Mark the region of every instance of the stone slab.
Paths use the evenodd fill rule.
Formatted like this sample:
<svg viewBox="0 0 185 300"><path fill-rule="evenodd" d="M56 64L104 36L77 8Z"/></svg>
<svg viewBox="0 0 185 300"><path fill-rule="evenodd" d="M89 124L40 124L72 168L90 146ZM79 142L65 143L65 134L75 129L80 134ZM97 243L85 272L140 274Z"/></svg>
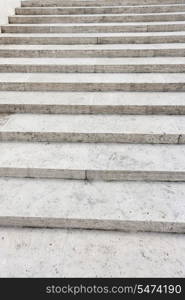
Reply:
<svg viewBox="0 0 185 300"><path fill-rule="evenodd" d="M169 13L137 14L102 14L68 15L55 15L57 16L51 15L15 15L9 17L9 23L14 24L32 24L36 23L40 24L53 23L93 23L104 22L102 23L111 22L150 22L159 21L157 22L166 21L185 21L185 13L183 12L179 13Z"/></svg>
<svg viewBox="0 0 185 300"><path fill-rule="evenodd" d="M142 92L138 93L116 92L113 93L109 92L94 93L88 92L81 93L61 92L0 92L0 113L29 113L72 114L119 114L151 115L185 115L185 93L152 93Z"/></svg>
<svg viewBox="0 0 185 300"><path fill-rule="evenodd" d="M185 43L164 43L162 44L109 44L105 45L101 44L95 45L48 45L9 45L0 45L0 57L7 57L11 58L16 57L20 58L23 57L47 58L49 57L53 58L76 57L89 57L87 58L94 57L152 57L185 57Z"/></svg>
<svg viewBox="0 0 185 300"><path fill-rule="evenodd" d="M65 45L76 44L114 44L118 43L123 44L136 44L134 43L141 44L150 43L154 44L157 43L185 43L185 31L181 31L177 32L151 32L131 33L133 32L127 33L93 33L69 34L65 33L61 34L52 33L46 34L7 34L0 34L0 44L27 44L56 45L67 44Z"/></svg>
<svg viewBox="0 0 185 300"><path fill-rule="evenodd" d="M145 58L80 58L0 58L0 72L15 72L38 73L82 73L185 73L185 58L174 57L173 59L165 57L159 57L151 58L147 57Z"/></svg>
<svg viewBox="0 0 185 300"><path fill-rule="evenodd" d="M75 115L25 114L14 114L12 115L0 115L0 141L8 141L51 142L74 142L97 143L134 143L165 144L185 144L185 116L126 116L102 115Z"/></svg>
<svg viewBox="0 0 185 300"><path fill-rule="evenodd" d="M125 144L102 144L68 143L21 143L1 142L0 147L0 176L17 177L51 178L80 179L113 181L138 181L185 181L185 168L184 161L185 145L159 145Z"/></svg>
<svg viewBox="0 0 185 300"><path fill-rule="evenodd" d="M33 7L27 8L23 7L19 8L19 7L15 9L16 16L17 15L51 15L80 14L104 14L109 13L113 14L126 13L149 13L176 12L180 12L185 11L185 5L181 4L176 4L171 5L158 5L148 6L150 5L142 6L132 6L134 5L126 6L106 6L96 7L97 6L88 7L84 6L80 7L48 7L50 8L45 7L39 8L40 7L34 8Z"/></svg>
<svg viewBox="0 0 185 300"><path fill-rule="evenodd" d="M0 73L0 90L3 91L63 91L67 92L71 91L80 92L116 91L135 92L164 92L177 91L181 92L185 91L185 75L181 73L166 74L166 73L147 74L137 73L129 74L131 73L113 74L106 74L106 77L103 73L91 74L81 74L71 73L73 74L46 73L42 74L38 73Z"/></svg>
<svg viewBox="0 0 185 300"><path fill-rule="evenodd" d="M44 4L42 0L33 1L35 0L27 0L25 1L21 1L21 6L24 7L44 7L67 6L67 7L72 6L94 6L119 5L149 5L168 4L184 4L184 0L133 0L86 0L88 1L82 0L44 0Z"/></svg>
<svg viewBox="0 0 185 300"><path fill-rule="evenodd" d="M99 229L103 230L136 231L173 232L183 233L185 230L185 209L184 205L185 183L160 183L116 182L112 183L102 182L92 182L60 180L28 179L0 178L0 226L37 227Z"/></svg>
<svg viewBox="0 0 185 300"><path fill-rule="evenodd" d="M0 277L56 277L60 278L73 277L137 277L185 277L185 240L184 235L149 233L133 233L113 232L73 230L50 229L6 228L1 227L0 230L0 256L1 260Z"/></svg>

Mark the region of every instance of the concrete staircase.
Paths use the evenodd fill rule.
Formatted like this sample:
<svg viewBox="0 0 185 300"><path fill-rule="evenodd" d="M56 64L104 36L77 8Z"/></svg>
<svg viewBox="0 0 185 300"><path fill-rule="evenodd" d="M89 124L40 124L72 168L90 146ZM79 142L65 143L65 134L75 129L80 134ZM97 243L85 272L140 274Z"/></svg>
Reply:
<svg viewBox="0 0 185 300"><path fill-rule="evenodd" d="M66 228L114 230L134 232L139 231L148 232L142 237L138 235L119 233L123 243L124 237L129 251L138 246L133 241L145 239L142 250L155 238L152 232L175 233L185 233L185 63L185 0L34 0L22 2L21 8L16 8L14 16L9 17L9 24L3 26L0 40L0 226L52 228ZM116 242L117 252L120 247L118 233L110 233L110 242L105 232L99 233L86 231L81 238L89 243L90 236L101 243L101 247ZM156 235L156 245L163 247L161 256L169 247L175 254L173 236L164 234L165 244L162 236ZM174 263L175 275L185 275L183 264ZM185 242L183 234L178 236L177 244L184 254ZM39 241L43 235L42 228L35 238ZM147 276L143 270L135 274L139 276ZM74 240L79 241L79 237L72 231ZM84 251L82 255L86 255L87 247L83 243ZM83 275L76 270L72 276ZM135 276L134 270L132 274L127 271L126 276ZM113 276L125 275L116 271ZM109 274L98 272L99 277ZM7 231L2 229L0 234L5 235ZM151 272L148 276L155 276L155 272ZM174 254L177 262L179 256ZM120 259L121 269L123 264Z"/></svg>

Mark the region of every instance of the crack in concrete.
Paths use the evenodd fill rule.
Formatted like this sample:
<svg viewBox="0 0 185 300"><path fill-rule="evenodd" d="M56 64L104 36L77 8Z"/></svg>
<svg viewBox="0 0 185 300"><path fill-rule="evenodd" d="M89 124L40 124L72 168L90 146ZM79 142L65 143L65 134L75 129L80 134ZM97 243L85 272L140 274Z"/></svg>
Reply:
<svg viewBox="0 0 185 300"><path fill-rule="evenodd" d="M84 180L87 181L88 181L88 177L87 170L85 170L85 176Z"/></svg>
<svg viewBox="0 0 185 300"><path fill-rule="evenodd" d="M178 137L178 139L177 143L180 144L181 144L181 141L180 141L182 137L182 135L181 133Z"/></svg>

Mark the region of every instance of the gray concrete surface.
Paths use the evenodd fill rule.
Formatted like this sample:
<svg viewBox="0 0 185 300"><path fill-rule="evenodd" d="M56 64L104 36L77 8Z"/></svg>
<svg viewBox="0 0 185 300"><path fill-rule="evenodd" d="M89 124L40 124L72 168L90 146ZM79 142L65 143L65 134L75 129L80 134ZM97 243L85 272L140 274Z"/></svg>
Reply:
<svg viewBox="0 0 185 300"><path fill-rule="evenodd" d="M42 57L46 58L50 57L54 58L73 57L90 57L88 58L95 57L152 57L184 57L185 55L184 43L164 43L162 44L113 44L105 45L101 44L95 45L48 45L18 45L12 44L0 45L0 57L8 58L15 57L23 57L27 58L32 57Z"/></svg>
<svg viewBox="0 0 185 300"><path fill-rule="evenodd" d="M96 144L74 143L55 144L41 143L10 143L3 142L0 148L0 176L26 177L43 178L79 179L98 180L116 180L120 181L129 180L134 181L138 180L157 181L185 181L185 167L183 163L183 158L185 150L185 145L158 145L126 144Z"/></svg>
<svg viewBox="0 0 185 300"><path fill-rule="evenodd" d="M0 187L0 276L44 277L87 276L109 277L140 276L169 276L173 277L184 276L184 253L185 213L184 205L185 181L184 147L185 111L184 93L185 89L184 61L185 51L185 23L185 0L75 0L61 0L31 1L21 2L21 8L15 9L15 15L9 17L9 24L2 27L3 32L0 36ZM25 229L24 226L37 229Z"/></svg>
<svg viewBox="0 0 185 300"><path fill-rule="evenodd" d="M82 115L55 115L21 114L8 115L0 117L0 141L20 141L55 142L87 142L91 143L95 142L106 143L133 143L166 144L185 144L185 116L173 116L128 116L100 115L96 116Z"/></svg>
<svg viewBox="0 0 185 300"><path fill-rule="evenodd" d="M184 235L167 234L129 233L90 231L68 230L30 229L0 228L0 253L1 261L0 276L14 277L18 276L23 277L98 277L185 277L185 242Z"/></svg>
<svg viewBox="0 0 185 300"><path fill-rule="evenodd" d="M124 114L137 115L185 115L185 94L176 92L170 93L153 93L141 92L137 93L117 92L112 93L110 92L93 93L87 92L82 93L76 92L24 92L0 92L0 113L23 113L70 114L96 114L120 115Z"/></svg>
<svg viewBox="0 0 185 300"><path fill-rule="evenodd" d="M142 22L165 21L185 21L185 13L183 12L179 13L175 12L176 13L162 13L154 14L156 13L144 14L100 14L86 15L88 14L82 15L60 15L54 16L48 15L50 16L44 15L15 15L9 17L9 23L14 24L20 24L18 23L27 24L31 24L36 23L40 24L44 23L84 23L113 22Z"/></svg>
<svg viewBox="0 0 185 300"><path fill-rule="evenodd" d="M107 14L134 13L149 13L176 12L180 12L185 11L185 5L181 4L177 4L175 5L169 5L139 6L116 6L94 7L61 7L52 7L46 8L48 7L36 8L33 7L29 8L22 7L20 8L16 8L15 11L16 15L67 15L76 14L74 15L81 14L104 14L109 13Z"/></svg>
<svg viewBox="0 0 185 300"><path fill-rule="evenodd" d="M185 183L172 183L120 182L114 182L110 183L104 182L91 182L60 180L0 178L0 226L20 226L43 227L76 228L133 231L147 231L172 232L185 233L185 209L184 205Z"/></svg>
<svg viewBox="0 0 185 300"><path fill-rule="evenodd" d="M43 0L25 0L27 1L22 0L21 3L23 7L32 7L30 6L37 7L45 7L50 6L48 7L57 6L85 6L101 6L114 5L118 6L123 5L158 5L162 3L165 4L177 4L175 3L181 4L179 3L184 4L184 0L163 0L162 2L159 0L113 0L115 1L109 0L45 0L43 4Z"/></svg>
<svg viewBox="0 0 185 300"><path fill-rule="evenodd" d="M134 74L126 73L107 74L99 73L95 74L71 73L33 73L0 73L0 91L40 91L81 92L117 91L136 92L174 92L176 91L181 92L185 92L185 75L182 73L158 73L154 74L144 73L146 74L138 73L132 73Z"/></svg>
<svg viewBox="0 0 185 300"><path fill-rule="evenodd" d="M173 60L171 58L163 57L160 58L156 57L154 58L92 58L90 61L89 58L29 58L0 58L0 72L14 72L37 73L185 73L185 58L174 57Z"/></svg>

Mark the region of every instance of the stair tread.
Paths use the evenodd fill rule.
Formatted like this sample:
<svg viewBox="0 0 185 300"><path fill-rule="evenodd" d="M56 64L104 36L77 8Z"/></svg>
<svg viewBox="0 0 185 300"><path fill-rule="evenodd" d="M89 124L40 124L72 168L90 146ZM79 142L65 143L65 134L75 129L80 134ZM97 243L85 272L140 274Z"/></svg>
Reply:
<svg viewBox="0 0 185 300"><path fill-rule="evenodd" d="M126 73L124 74L120 73L116 74L112 74L108 73L106 76L102 73L96 74L78 74L74 73L70 74L66 73L66 74L59 73L53 74L48 73L40 74L30 73L26 74L22 73L0 73L0 83L7 82L7 83L16 82L29 83L33 82L60 83L90 83L133 83L131 82L140 83L168 83L166 82L172 83L185 82L185 74L173 73L174 74L163 73L165 74L158 73L154 74L132 73L134 74Z"/></svg>
<svg viewBox="0 0 185 300"><path fill-rule="evenodd" d="M4 92L0 91L0 113L32 113L39 114L37 113L52 114L83 114L118 115L126 114L137 115L185 115L185 93L181 92L182 93L167 93L131 92L113 92L115 93L107 92L50 92Z"/></svg>
<svg viewBox="0 0 185 300"><path fill-rule="evenodd" d="M2 262L0 272L1 277L25 277L34 278L43 277L68 278L72 277L76 278L90 277L94 278L127 277L185 277L185 240L183 234L174 234L144 233L134 233L95 231L90 230L86 231L78 230L46 229L12 228L4 228L0 227L0 238L1 258Z"/></svg>
<svg viewBox="0 0 185 300"><path fill-rule="evenodd" d="M109 13L105 14L88 14L60 14L50 15L52 14L44 15L17 15L9 16L9 23L17 23L15 24L24 23L39 23L37 24L44 23L81 23L104 22L102 23L113 22L127 22L128 24L131 22L149 22L158 21L162 22L167 21L185 21L185 12L167 12L165 13L143 13L145 14L140 13L134 14L135 13L129 14L123 14L118 13L112 14Z"/></svg>
<svg viewBox="0 0 185 300"><path fill-rule="evenodd" d="M127 144L103 144L71 143L37 143L1 142L0 153L0 168L8 168L15 169L17 176L19 168L28 169L35 169L70 170L79 170L78 175L84 177L84 170L122 171L161 172L168 172L172 173L177 172L185 172L185 160L184 162L185 149L185 145L157 145Z"/></svg>
<svg viewBox="0 0 185 300"><path fill-rule="evenodd" d="M82 0L76 1L78 0L73 1L65 0L64 1L60 0L45 0L45 2L39 0L35 1L30 1L26 0L28 1L21 1L22 6L24 7L31 6L35 7L54 6L59 6L57 5L74 7L77 6L90 6L95 5L95 6L114 5L133 5L133 6L150 4L151 5L157 5L162 3L165 4L180 4L180 3L184 4L184 0L141 0L115 0L117 1L109 0L87 0L89 1Z"/></svg>
<svg viewBox="0 0 185 300"><path fill-rule="evenodd" d="M22 8L17 7L15 10L17 15L39 14L53 14L53 15L57 14L61 15L62 14L80 14L85 13L83 14L90 13L94 14L105 13L150 13L171 12L175 12L182 11L185 9L185 5L183 4L164 5L160 5L130 6L104 6L98 7L94 6L68 7L56 6L58 7L40 7L42 8L36 7L20 7Z"/></svg>
<svg viewBox="0 0 185 300"><path fill-rule="evenodd" d="M107 50L105 49L112 50L119 50L126 49L124 50L131 49L142 50L147 49L151 50L156 49L185 49L185 43L172 43L158 44L154 44L150 43L152 44L90 44L80 45L76 44L70 45L32 45L24 44L26 45L10 44L11 45L5 44L0 44L0 50L2 49L6 49L27 50L72 50L97 50L95 49L102 50Z"/></svg>
<svg viewBox="0 0 185 300"><path fill-rule="evenodd" d="M87 27L93 26L91 27L98 26L102 27L119 26L147 26L160 25L158 26L165 25L184 25L185 23L185 21L169 21L163 22L158 21L160 22L129 22L129 25L128 22L118 22L96 23L77 23L73 22L69 23L65 23L57 24L59 23L41 24L11 24L1 25L4 27L46 27L53 27L51 26L58 27L70 27L74 26L78 27L79 26Z"/></svg>
<svg viewBox="0 0 185 300"><path fill-rule="evenodd" d="M185 116L115 116L111 115L107 116L81 115L63 115L21 114L0 116L0 133L5 132L15 132L22 133L20 132L47 133L58 133L62 132L71 133L98 133L129 134L159 134L163 135L168 134L185 135Z"/></svg>
<svg viewBox="0 0 185 300"><path fill-rule="evenodd" d="M54 9L66 9L70 8L75 9L82 8L80 9L86 8L90 9L91 8L100 8L98 9L105 8L118 8L122 7L126 9L127 7L131 8L135 7L134 8L140 7L138 8L153 7L184 7L185 5L185 3L178 3L168 4L164 4L160 3L162 4L150 4L138 5L121 5L123 4L117 5L119 4L111 5L111 4L99 6L91 5L93 6L64 6L60 5L62 6L47 7L41 6L43 7L34 7L30 6L24 7L15 7L18 9L42 9L44 10L49 9L53 10Z"/></svg>
<svg viewBox="0 0 185 300"><path fill-rule="evenodd" d="M179 31L175 32L135 32L111 33L36 33L27 34L19 33L13 33L15 34L9 33L4 33L0 35L0 38L13 37L13 38L20 37L25 37L29 38L34 37L59 37L103 37L132 37L137 36L135 37L142 36L146 36L150 37L155 36L183 36L185 35L185 31Z"/></svg>
<svg viewBox="0 0 185 300"><path fill-rule="evenodd" d="M109 58L103 57L105 58L0 58L0 65L13 65L11 64L20 65L80 65L78 66L85 65L106 65L104 66L111 65L147 65L149 64L153 65L168 64L168 65L179 64L177 65L185 64L185 57L173 57L173 59L170 57L150 57L142 58L144 57L134 58Z"/></svg>
<svg viewBox="0 0 185 300"><path fill-rule="evenodd" d="M99 92L82 92L84 93L76 92L14 92L5 92L0 92L0 105L5 104L22 104L55 105L80 105L84 106L93 105L99 106L103 105L108 106L106 105L115 106L126 105L143 106L141 105L150 106L164 106L162 105L172 106L185 105L185 93L166 93L160 92L162 93L134 92L130 93L124 92Z"/></svg>
<svg viewBox="0 0 185 300"><path fill-rule="evenodd" d="M6 199L6 203L3 201L0 202L0 225L16 223L23 226L30 222L33 227L39 226L43 227L49 224L52 227L79 227L113 229L118 229L127 231L146 230L153 227L153 231L172 232L181 232L185 224L184 220L185 216L184 204L183 200L185 195L185 183L148 183L144 182L140 183L136 182L92 182L61 180L32 179L0 178L0 199Z"/></svg>
<svg viewBox="0 0 185 300"><path fill-rule="evenodd" d="M23 18L36 17L34 18L40 17L44 18L49 17L58 17L62 16L69 17L81 17L86 16L84 17L93 16L113 16L111 17L121 16L125 17L126 16L158 16L156 15L160 16L171 15L173 16L178 15L184 15L185 13L185 12L181 11L183 12L179 11L181 12L169 12L151 13L115 13L117 14L112 13L92 14L74 14L56 15L57 14L49 15L39 15L35 14L23 15L15 15L17 14L10 16L12 17Z"/></svg>

